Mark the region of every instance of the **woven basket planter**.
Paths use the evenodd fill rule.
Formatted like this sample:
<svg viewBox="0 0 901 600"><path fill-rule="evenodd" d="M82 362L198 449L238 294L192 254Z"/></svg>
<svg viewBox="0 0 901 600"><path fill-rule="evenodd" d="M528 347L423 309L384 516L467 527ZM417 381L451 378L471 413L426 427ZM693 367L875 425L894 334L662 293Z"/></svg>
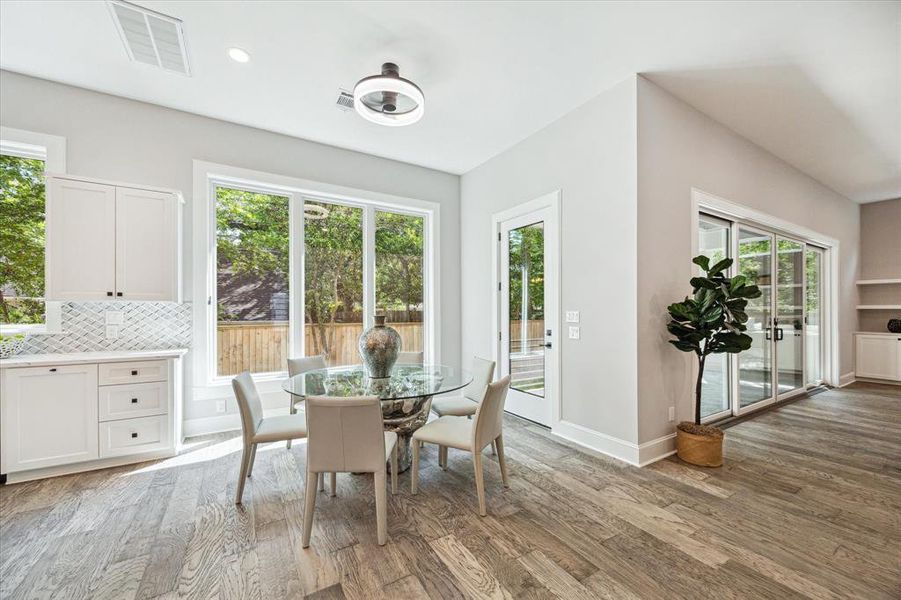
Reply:
<svg viewBox="0 0 901 600"><path fill-rule="evenodd" d="M699 426L689 422L684 422L679 424L676 431L676 444L677 454L680 459L694 465L706 467L720 467L723 463L723 453L722 449L724 436L722 430L713 427Z"/></svg>

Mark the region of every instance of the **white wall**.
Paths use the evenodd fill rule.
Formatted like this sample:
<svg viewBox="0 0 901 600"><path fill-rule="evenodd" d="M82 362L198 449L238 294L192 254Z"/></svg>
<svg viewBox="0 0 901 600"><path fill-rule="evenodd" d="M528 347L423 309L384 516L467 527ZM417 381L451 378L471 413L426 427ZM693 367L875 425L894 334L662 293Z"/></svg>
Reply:
<svg viewBox="0 0 901 600"><path fill-rule="evenodd" d="M554 430L606 451L619 452L613 448L637 441L635 308L636 304L636 188L635 80L633 76L462 177L461 190L462 271L463 360L475 355L490 357L497 333L491 331L491 313L496 309L491 274L493 237L491 231L491 215L558 189L562 190L562 304L559 310L581 310L581 340L562 339L557 331L556 345L562 353L562 424L554 424Z"/></svg>
<svg viewBox="0 0 901 600"><path fill-rule="evenodd" d="M853 371L852 333L857 323L856 311L860 207L679 100L645 78L638 77L638 349L639 440L642 444L672 432L673 424L668 421L667 408L675 405L677 421L693 418L693 357L679 352L667 344L665 306L691 291L687 283L692 274L691 253L691 188L694 187L839 240L840 244L839 313L841 374Z"/></svg>
<svg viewBox="0 0 901 600"><path fill-rule="evenodd" d="M0 123L5 126L66 137L68 169L73 174L180 189L185 194L184 289L189 300L192 287L191 233L193 158L244 168L439 203L441 207L441 353L443 362L455 363L460 354L459 176L278 134L0 70ZM214 414L214 399L192 402L188 393L185 414L188 419ZM385 128L386 139L394 132Z"/></svg>

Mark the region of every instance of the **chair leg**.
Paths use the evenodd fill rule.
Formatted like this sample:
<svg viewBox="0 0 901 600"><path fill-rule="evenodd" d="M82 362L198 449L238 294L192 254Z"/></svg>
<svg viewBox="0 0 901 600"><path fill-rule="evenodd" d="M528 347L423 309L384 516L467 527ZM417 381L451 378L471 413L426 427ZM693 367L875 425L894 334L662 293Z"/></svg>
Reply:
<svg viewBox="0 0 901 600"><path fill-rule="evenodd" d="M245 483L248 475L248 470L250 462L251 449L251 445L245 443L243 450L241 460L239 476L236 493L235 502L237 504L241 504L242 500Z"/></svg>
<svg viewBox="0 0 901 600"><path fill-rule="evenodd" d="M293 397L289 401L289 414L296 414L296 406ZM292 439L288 439L286 443L286 447L289 451L292 446Z"/></svg>
<svg viewBox="0 0 901 600"><path fill-rule="evenodd" d="M387 540L387 508L386 477L385 471L383 468L374 473L374 480L377 526L377 540L379 545L384 545Z"/></svg>
<svg viewBox="0 0 901 600"><path fill-rule="evenodd" d="M330 497L336 497L337 493L337 481L336 472L332 472L330 475Z"/></svg>
<svg viewBox="0 0 901 600"><path fill-rule="evenodd" d="M305 500L303 518L302 547L305 548L309 547L311 535L313 516L315 505L317 490L316 482L321 476L321 474L312 473L308 471L305 483Z"/></svg>
<svg viewBox="0 0 901 600"><path fill-rule="evenodd" d="M252 474L253 467L255 463L255 459L257 448L257 444L253 444L251 448L251 452L249 461L249 465L247 471L247 477L250 478Z"/></svg>
<svg viewBox="0 0 901 600"><path fill-rule="evenodd" d="M418 492L418 479L419 463L420 443L415 441L411 446L412 454L412 459L410 472L411 474L411 493L415 496Z"/></svg>
<svg viewBox="0 0 901 600"><path fill-rule="evenodd" d="M398 468L398 445L396 442L392 450L391 459L391 487L392 495L397 494Z"/></svg>
<svg viewBox="0 0 901 600"><path fill-rule="evenodd" d="M492 455L497 455L497 449L495 441L492 441L491 446Z"/></svg>
<svg viewBox="0 0 901 600"><path fill-rule="evenodd" d="M320 473L318 474L317 475L317 480L318 484L317 485L318 491L325 491L325 484L324 473Z"/></svg>
<svg viewBox="0 0 901 600"><path fill-rule="evenodd" d="M507 466L505 458L502 433L496 438L495 442L497 451L497 455L501 473L502 480L504 487L509 487Z"/></svg>
<svg viewBox="0 0 901 600"><path fill-rule="evenodd" d="M448 450L446 446L439 446L439 465L443 470L447 471L447 462Z"/></svg>
<svg viewBox="0 0 901 600"><path fill-rule="evenodd" d="M487 516L485 498L484 481L483 477L482 462L482 456L480 452L473 452L473 460L475 480L479 506L479 512L480 516Z"/></svg>

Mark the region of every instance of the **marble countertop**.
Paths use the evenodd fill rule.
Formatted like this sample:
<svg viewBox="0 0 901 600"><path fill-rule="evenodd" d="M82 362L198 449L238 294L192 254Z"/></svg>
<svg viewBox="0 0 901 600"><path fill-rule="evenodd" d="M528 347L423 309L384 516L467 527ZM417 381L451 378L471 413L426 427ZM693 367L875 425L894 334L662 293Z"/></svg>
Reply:
<svg viewBox="0 0 901 600"><path fill-rule="evenodd" d="M86 352L76 353L20 354L8 358L0 359L0 368L10 368L51 365L113 362L181 357L187 352L188 348L175 348L173 349L150 350Z"/></svg>

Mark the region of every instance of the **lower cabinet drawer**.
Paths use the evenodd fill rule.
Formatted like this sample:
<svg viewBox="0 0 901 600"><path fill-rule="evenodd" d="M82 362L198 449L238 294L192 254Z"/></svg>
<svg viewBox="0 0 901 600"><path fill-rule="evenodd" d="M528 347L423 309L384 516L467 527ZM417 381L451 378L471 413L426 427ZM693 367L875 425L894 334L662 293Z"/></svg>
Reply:
<svg viewBox="0 0 901 600"><path fill-rule="evenodd" d="M99 368L99 385L110 385L165 381L169 379L168 366L170 361L164 360L150 360L146 361L139 361L116 363L100 363Z"/></svg>
<svg viewBox="0 0 901 600"><path fill-rule="evenodd" d="M146 383L126 385L104 386L99 387L99 418L101 422L106 421L165 414L168 410L169 398L169 386L167 382Z"/></svg>
<svg viewBox="0 0 901 600"><path fill-rule="evenodd" d="M100 457L103 458L163 449L169 447L168 415L155 416L104 422L100 423Z"/></svg>

